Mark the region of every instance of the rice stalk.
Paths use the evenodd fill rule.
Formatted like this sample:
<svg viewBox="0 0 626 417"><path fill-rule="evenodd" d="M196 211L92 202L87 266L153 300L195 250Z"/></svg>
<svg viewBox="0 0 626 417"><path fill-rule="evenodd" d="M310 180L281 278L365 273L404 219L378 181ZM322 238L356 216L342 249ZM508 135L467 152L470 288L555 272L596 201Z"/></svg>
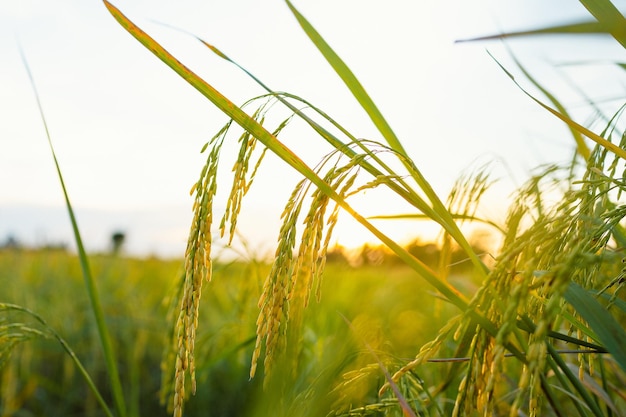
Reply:
<svg viewBox="0 0 626 417"><path fill-rule="evenodd" d="M218 188L217 173L222 145L233 123L229 122L203 147L202 153L210 146L206 165L202 169L200 177L190 192L195 195L194 212L186 253L185 273L182 285L181 298L173 300L178 304L179 313L173 333L172 350L165 351L163 367L164 371L170 370L166 362L176 355L173 386L168 383L163 384L161 400L163 403L168 393L172 393L172 401L167 406L177 415L182 414L182 407L185 396L185 374L189 374L191 382L191 393L196 394L194 347L198 323L198 314L203 282L212 280L212 257L211 252L213 213L213 202ZM228 242L233 240L242 200L249 189L266 149L262 151L256 162L251 167L251 162L256 146L256 139L246 131L239 137L240 150L233 168L234 175L232 187L225 211L219 226L220 233L223 237L230 222ZM262 123L265 117L266 107L271 101L266 101L258 107L253 116L257 120ZM276 132L282 130L289 119L279 125ZM257 101L253 98L247 104Z"/></svg>
<svg viewBox="0 0 626 417"><path fill-rule="evenodd" d="M606 165L607 154L625 160L626 150L612 141L614 127L598 135L570 118L555 98L549 97L556 110L525 91L506 69L502 68L526 95L567 124L578 138L578 150L590 162L582 182L573 181L580 168L575 158L570 168L549 167L523 187L507 218L503 245L492 270L487 270L460 231L450 208L446 208L404 151L402 145L352 72L290 2L286 3L306 33L336 71L375 124L410 178L417 184L418 193L399 174L385 166L366 142L348 135L347 143L333 136L289 102L298 98L270 90L244 69L274 97L311 125L314 131L348 158L342 164L325 159L315 170L308 167L272 133L265 129L258 113L249 116L179 62L105 0L111 13L127 31L244 128L228 208L219 228L233 237L240 205L253 176L247 176L256 139L305 177L295 188L284 209L274 265L264 285L257 324L257 340L252 358L251 377L265 346L265 372L271 375L277 357L284 353L298 318L311 296L313 285L321 280L325 251L340 208L348 212L462 311L440 331L439 335L392 377L392 383L439 353L447 340L458 343L456 353L469 359L464 367L453 365L445 384L460 375L455 404L455 416L476 412L485 415L504 411L511 416L521 412L538 416L548 404L557 415L564 415L571 407L561 403L557 391L569 392L577 412L583 416L587 407L594 415L600 415L598 406L562 359L555 345L564 342L597 348L596 353L605 352L606 339L597 340L598 330L607 330L605 323L587 323L576 316L581 313L580 301L564 302L573 281L586 290L600 291L614 300L614 288L619 281L613 262L620 249L613 244L625 240L620 222L624 214L614 202L614 195L622 192L622 180L614 177L617 165ZM459 243L486 279L471 301L467 301L437 273L421 263L354 210L346 201L352 194L384 184L439 224ZM188 269L181 313L184 337L180 339L175 392L184 394L184 374L189 369L193 381L193 348L202 275L210 277L210 209L205 198L212 199L210 182L200 181L195 188L197 213L188 248L187 263L198 264ZM484 179L479 176L476 184L451 197L464 202L456 219L473 218L472 206L484 190ZM586 368L592 370L596 360L581 351L579 377ZM588 155L581 134L598 144ZM516 387L507 392L502 379L515 377ZM362 169L373 177L357 185L357 175ZM181 415L184 395L178 395L175 415ZM217 55L234 63L226 55L203 41ZM298 230L297 223L304 215L304 230ZM320 111L316 114L340 128ZM504 406L497 398L511 398ZM557 194L555 203L545 198ZM516 361L503 360L511 353ZM305 198L312 200L306 212ZM211 162L203 170L211 171Z"/></svg>
<svg viewBox="0 0 626 417"><path fill-rule="evenodd" d="M122 26L163 61L178 73L229 116L260 141L269 149L306 177L308 181L332 199L343 209L394 251L426 280L452 302L462 308L466 305L464 298L458 291L442 280L426 266L378 229L348 205L342 196L303 162L289 149L258 123L183 65L144 32L135 25L109 3L105 1L105 5ZM177 367L175 382L175 415L180 414L184 395L184 374L189 371L192 375L193 363L189 356L193 349L193 341L197 319L198 296L203 274L208 272L209 261L205 256L210 252L210 241L206 226L211 223L206 218L196 218L190 237L191 250L187 254L187 270L194 274L186 278L185 291L183 295L183 306L179 318L178 329L187 329L179 335ZM288 273L282 265L288 263L291 255L286 253L292 248L288 240L281 239L288 243L280 246L285 249L277 257L278 261L264 290L265 296L260 301L265 316L257 323L260 334L266 336L266 346L270 347L270 358L279 343L279 339L274 336L284 331L279 324L287 311L287 306L284 302ZM495 329L476 312L471 315L494 333ZM206 212L208 202L206 197L201 202L196 201L196 206L201 208L200 212ZM289 236L290 220L283 227L280 234ZM260 345L257 345L253 359L254 364L260 353ZM207 186L199 183L196 188L197 195L209 196L203 191L197 189L198 185ZM407 165L413 169L412 163Z"/></svg>
<svg viewBox="0 0 626 417"><path fill-rule="evenodd" d="M516 85L535 102L566 123L571 130L579 153L586 161L581 181L576 179L581 167L573 162L563 183L570 186L560 192L561 201L551 205L545 203L542 197L549 193L535 181L526 190L536 189L534 207L531 212L517 204L517 210L530 226L522 235L506 238L499 258L485 285L481 288L472 302L487 292L487 285L506 287L507 283L501 277L509 271L513 283L517 279L525 289L525 303L519 303L515 315L495 306L494 311L505 311L503 328L508 330L513 316L521 317L523 325L517 324L516 328L529 330L528 336L512 333L508 335L524 345L526 359L510 414L515 416L526 400L529 415L541 414L541 400L544 395L554 412L564 416L564 405L558 401L546 378L550 369L561 384L559 389L573 398L573 406L580 415L587 415L585 408L595 415L604 415L581 382L586 368L592 371L595 366L604 362L596 355L581 352L578 356L579 376L575 377L557 351L553 341L560 340L584 345L587 340L604 345L592 352L606 352L608 345L614 346L614 358L618 360L623 356L614 339L605 337L601 343L591 328L596 328L605 336L614 322L605 306L581 300L587 296L585 291L609 290L619 279L619 271L615 266L625 243L623 226L624 210L615 203L622 193L623 185L617 169L624 164L624 133L617 130L618 120L623 111L622 105L599 135L571 120L563 105L531 76L514 56L515 63L529 81L537 87L555 105L556 111L528 93L500 63L496 61ZM611 34L618 40L624 18L609 1L581 1L599 20L598 24L555 27L526 32L498 35L484 39L492 39L523 35L569 31L592 31ZM593 152L588 151L581 134L597 142ZM499 266L516 258L517 262L508 265L501 274L497 273ZM559 328L576 335L573 341L559 332ZM575 317L581 312L592 320L585 323ZM601 324L593 318L607 314ZM614 135L621 139L619 145L613 142ZM529 250L514 249L521 246L533 248ZM514 304L507 298L508 310ZM497 323L498 317L488 316Z"/></svg>
<svg viewBox="0 0 626 417"><path fill-rule="evenodd" d="M541 398L545 395L552 407L562 408L545 379L549 369L565 376L564 382L569 381L581 397L582 401L594 410L594 415L600 415L597 407L582 385L575 383L553 345L554 338L583 345L582 334L570 340L557 332L563 317L570 317L566 312L567 306L563 303L572 280L583 283L587 287L607 289L606 280L614 280L615 262L621 258L611 246L611 238L614 228L618 227L626 212L609 204L607 185L613 183L594 173L599 169L597 165L587 171L584 189L576 188L575 184L562 192L560 201L553 207L541 197L550 193L546 185L557 191L561 182L555 175L570 169L559 170L555 167L550 167L533 179L520 192L506 222L507 234L494 267L470 303L470 308L485 310L486 318L497 326L499 333L494 337L482 329L471 327L471 320L459 318L454 327L444 328L437 338L424 346L414 361L409 363L394 375L394 381L436 355L447 338L472 335L467 366L458 390L454 415L469 415L476 409L483 415L491 415L500 405L495 400L500 397L501 377L519 372L517 363L507 364L506 342L516 345L525 353L515 397L509 410L510 415L517 415L517 410L525 409L530 415L542 414ZM581 352L578 359L582 365L594 363L598 360L587 352ZM520 316L524 320L533 317L532 327L520 325ZM596 337L595 342L605 346L591 352L605 352L606 339L601 342ZM574 302L573 308L578 309L587 303ZM608 317L600 327L610 326ZM595 314L606 310L598 307ZM519 330L530 329L526 335ZM622 357L618 349L616 358Z"/></svg>
<svg viewBox="0 0 626 417"><path fill-rule="evenodd" d="M283 223L279 235L279 241L271 271L266 279L259 303L260 311L257 323L257 343L254 351L250 376L255 376L257 360L260 355L263 341L266 349L264 366L266 373L270 374L275 355L283 351L286 332L287 321L292 321L290 314L301 315L301 310L307 307L314 287L317 300L319 300L325 259L333 229L337 221L339 206L336 202L330 209L331 199L317 188L310 192L312 185L309 181L301 181L293 191L282 214ZM359 154L340 166L342 154L337 150L329 154L317 168L319 174L329 164L333 164L327 170L323 178L344 200L363 190L372 188L384 182L380 179L358 187L354 186L361 168L361 161L368 158L366 154ZM297 224L307 197L311 199L308 211L304 217L304 228L298 240ZM291 326L298 329L298 320ZM300 241L296 252L296 240Z"/></svg>

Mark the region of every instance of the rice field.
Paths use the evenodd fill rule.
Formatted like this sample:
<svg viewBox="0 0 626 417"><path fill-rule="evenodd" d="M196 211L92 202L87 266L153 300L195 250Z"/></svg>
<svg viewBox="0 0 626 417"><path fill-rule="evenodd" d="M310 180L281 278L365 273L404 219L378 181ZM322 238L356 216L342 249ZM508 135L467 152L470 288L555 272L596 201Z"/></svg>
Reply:
<svg viewBox="0 0 626 417"><path fill-rule="evenodd" d="M410 269L401 265L352 267L344 263L330 263L326 272L322 289L323 303L312 302L303 319L303 332L296 363L284 365L297 369L298 375L293 385L263 390L263 377L249 378L258 311L257 303L269 265L252 262L216 264L213 280L205 289L200 311L201 326L196 339L196 366L197 390L186 405L185 415L238 416L285 415L326 415L339 403L364 406L376 400L377 367L368 349L373 349L387 366L393 366L414 356L417 349L436 335L437 331L454 313L453 308L428 294L428 289L419 283ZM92 269L99 288L119 367L129 415L170 415L159 399L162 355L167 343L169 296L174 290L183 270L183 260L132 259L119 256L99 255L92 257ZM101 353L93 316L85 290L77 257L64 251L4 251L0 252L0 283L4 303L18 304L44 317L48 325L61 335L73 349L108 401L106 369ZM0 356L5 363L0 372L0 416L52 415L102 415L102 411L70 358L53 338L31 337ZM14 311L3 314L1 324L14 323L13 331L19 331L20 324L46 331L25 314ZM446 364L434 364L420 376L425 378L435 376ZM360 380L349 381L345 374L361 374Z"/></svg>

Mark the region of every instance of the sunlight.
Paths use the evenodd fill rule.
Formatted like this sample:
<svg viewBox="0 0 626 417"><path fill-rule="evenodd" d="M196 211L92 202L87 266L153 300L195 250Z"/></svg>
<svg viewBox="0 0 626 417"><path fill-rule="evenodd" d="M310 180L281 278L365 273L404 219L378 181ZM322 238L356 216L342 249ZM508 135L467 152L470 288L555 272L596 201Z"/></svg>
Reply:
<svg viewBox="0 0 626 417"><path fill-rule="evenodd" d="M435 242L438 238L440 233L441 227L430 221L386 220L375 220L372 222L394 240L403 244L407 244L414 240L418 239L424 242ZM344 214L341 220L337 225L334 233L332 241L348 249L357 249L366 244L375 246L380 245L378 239L362 226L355 221Z"/></svg>

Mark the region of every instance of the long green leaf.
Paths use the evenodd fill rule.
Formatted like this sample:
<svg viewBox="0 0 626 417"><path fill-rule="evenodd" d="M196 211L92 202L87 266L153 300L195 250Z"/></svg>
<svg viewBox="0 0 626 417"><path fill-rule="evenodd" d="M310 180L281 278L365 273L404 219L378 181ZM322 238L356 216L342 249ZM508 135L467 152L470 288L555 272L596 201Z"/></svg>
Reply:
<svg viewBox="0 0 626 417"><path fill-rule="evenodd" d="M522 72L534 86L538 88L548 99L554 106L559 113L569 120L572 120L566 109L557 98L537 81L532 76L515 56L511 54L515 63ZM582 134L576 129L568 124L568 127L576 143L578 153L586 160L591 156L591 152L585 142Z"/></svg>
<svg viewBox="0 0 626 417"><path fill-rule="evenodd" d="M529 30L509 32L457 40L456 42L466 42L490 40L501 40L506 38L523 37L539 35L566 35L581 34L585 35L594 34L608 34L614 37L622 46L626 47L626 19L610 0L579 0L582 5L597 19L581 22L550 26Z"/></svg>
<svg viewBox="0 0 626 417"><path fill-rule="evenodd" d="M491 54L490 55L503 71L508 75L518 88L534 101L542 107L567 124L571 128L581 133L601 146L607 149L626 161L626 151L618 146L581 125L547 105L535 97L526 90L518 83L513 75Z"/></svg>
<svg viewBox="0 0 626 417"><path fill-rule="evenodd" d="M580 315L589 325L590 329L594 332L598 340L612 355L621 368L626 372L626 333L624 329L606 309L596 299L580 286L572 282L565 292L564 296L567 301Z"/></svg>
<svg viewBox="0 0 626 417"><path fill-rule="evenodd" d="M538 35L559 35L582 34L601 34L610 32L605 25L595 20L556 26L551 26L535 29L521 31L509 32L456 40L457 43L493 40L500 40L509 38L535 36Z"/></svg>
<svg viewBox="0 0 626 417"><path fill-rule="evenodd" d="M340 77L366 112L374 124L392 148L403 155L408 156L400 141L380 111L362 85L350 69L323 38L294 6L290 1L286 0L288 6L307 35Z"/></svg>
<svg viewBox="0 0 626 417"><path fill-rule="evenodd" d="M580 0L580 3L584 5L587 9L598 21L606 30L606 32L611 34L625 49L626 47L626 20L619 10L615 6L610 0Z"/></svg>
<svg viewBox="0 0 626 417"><path fill-rule="evenodd" d="M87 290L99 334L112 391L118 415L122 417L126 416L126 409L122 387L116 360L99 296L95 281L91 273L87 255L84 247L76 218L69 197L62 174L54 149L42 106L33 77L26 59L21 49L22 59L25 67L32 87L34 91L37 104L57 173L62 189L67 209L70 219L77 248L82 273Z"/></svg>

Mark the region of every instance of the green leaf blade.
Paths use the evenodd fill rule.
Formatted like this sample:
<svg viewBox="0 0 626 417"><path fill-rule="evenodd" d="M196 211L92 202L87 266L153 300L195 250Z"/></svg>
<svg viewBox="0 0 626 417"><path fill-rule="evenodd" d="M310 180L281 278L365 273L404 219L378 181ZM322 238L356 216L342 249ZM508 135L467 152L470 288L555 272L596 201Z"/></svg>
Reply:
<svg viewBox="0 0 626 417"><path fill-rule="evenodd" d="M382 114L361 83L347 65L337 54L316 30L297 9L287 0L286 2L291 11L304 31L346 85L388 143L394 150L406 156L406 153L398 138Z"/></svg>
<svg viewBox="0 0 626 417"><path fill-rule="evenodd" d="M589 325L590 329L594 332L598 339L611 354L622 369L626 372L626 333L624 329L610 313L591 295L579 285L572 282L565 292L564 296L566 300L580 315Z"/></svg>
<svg viewBox="0 0 626 417"><path fill-rule="evenodd" d="M464 39L455 40L457 43L483 41L494 40L501 40L509 38L514 38L543 35L571 35L575 34L584 35L603 34L607 33L606 27L596 20L591 20L582 22L562 25L543 27L535 29L502 33Z"/></svg>
<svg viewBox="0 0 626 417"><path fill-rule="evenodd" d="M580 0L581 4L596 18L606 33L609 33L626 49L626 19L610 0Z"/></svg>

